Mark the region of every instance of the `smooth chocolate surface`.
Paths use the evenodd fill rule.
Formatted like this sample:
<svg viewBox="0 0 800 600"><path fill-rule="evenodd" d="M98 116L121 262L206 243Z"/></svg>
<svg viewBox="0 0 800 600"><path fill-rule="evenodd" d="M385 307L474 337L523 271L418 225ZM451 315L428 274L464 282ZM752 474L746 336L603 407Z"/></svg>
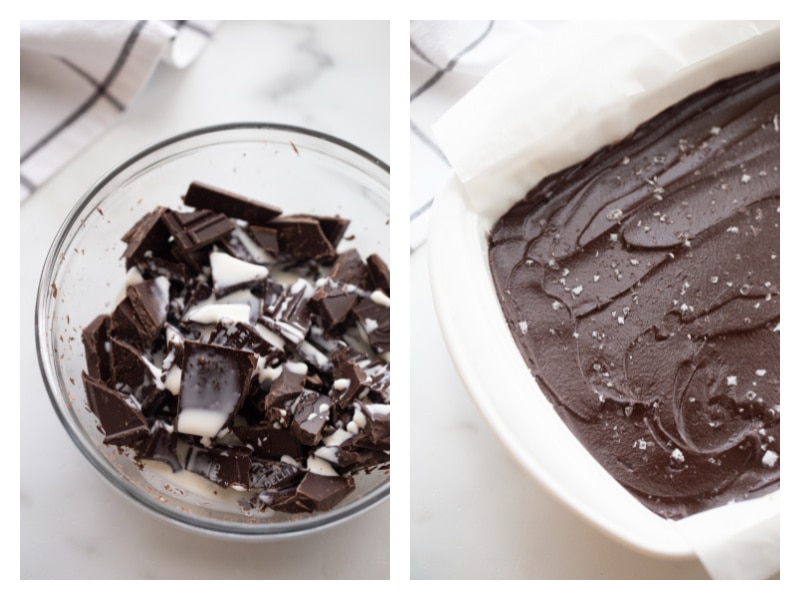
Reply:
<svg viewBox="0 0 800 600"><path fill-rule="evenodd" d="M602 465L650 509L665 517L677 519L730 501L757 497L780 487L780 290L779 65L719 82L677 104L640 126L628 139L602 149L584 161L546 178L500 219L491 232L489 259L498 297L516 343L534 376L567 425Z"/></svg>

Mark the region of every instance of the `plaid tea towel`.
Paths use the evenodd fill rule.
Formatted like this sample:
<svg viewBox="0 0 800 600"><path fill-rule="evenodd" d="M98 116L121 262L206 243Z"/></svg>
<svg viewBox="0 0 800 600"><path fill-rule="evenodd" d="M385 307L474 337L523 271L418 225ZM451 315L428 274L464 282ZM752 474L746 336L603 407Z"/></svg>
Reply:
<svg viewBox="0 0 800 600"><path fill-rule="evenodd" d="M450 170L450 166L432 134L431 127L444 113L467 93L493 68L537 34L558 26L561 22L551 21L534 22L520 21L412 21L410 28L411 64L410 68L411 160L411 251L423 244L427 236L430 212L434 197Z"/></svg>
<svg viewBox="0 0 800 600"><path fill-rule="evenodd" d="M20 21L20 193L22 201L54 173L110 127L145 85L161 60L179 68L187 66L202 50L219 25L217 21Z"/></svg>

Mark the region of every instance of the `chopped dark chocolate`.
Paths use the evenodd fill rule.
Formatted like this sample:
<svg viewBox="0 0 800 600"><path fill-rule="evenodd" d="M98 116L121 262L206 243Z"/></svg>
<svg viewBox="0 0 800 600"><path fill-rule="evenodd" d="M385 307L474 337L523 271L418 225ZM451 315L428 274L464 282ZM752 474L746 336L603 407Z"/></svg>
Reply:
<svg viewBox="0 0 800 600"><path fill-rule="evenodd" d="M250 489L263 489L273 491L279 491L294 488L304 475L304 471L300 468L292 464L280 461L256 459L252 459L250 475Z"/></svg>
<svg viewBox="0 0 800 600"><path fill-rule="evenodd" d="M182 251L186 253L190 253L225 237L235 229L234 223L224 215L208 210L202 209L191 213L178 212L169 210L164 212L162 219Z"/></svg>
<svg viewBox="0 0 800 600"><path fill-rule="evenodd" d="M291 400L299 396L304 391L307 371L307 367L299 363L284 363L280 373L271 383L269 392L265 399L265 403L261 410L264 410L272 406L284 405L286 401Z"/></svg>
<svg viewBox="0 0 800 600"><path fill-rule="evenodd" d="M146 341L151 344L158 335L166 321L169 299L169 281L164 277L160 277L129 286L127 290L127 297L131 300L131 305L146 336Z"/></svg>
<svg viewBox="0 0 800 600"><path fill-rule="evenodd" d="M367 266L356 249L350 249L339 255L331 268L330 278L341 284L348 284L365 290L372 289L370 286L370 275Z"/></svg>
<svg viewBox="0 0 800 600"><path fill-rule="evenodd" d="M122 300L111 313L97 317L81 332L88 366L83 376L90 411L95 412L106 443L127 447L146 469L148 460L163 462L174 472L189 471L242 496L236 503L244 509L304 513L332 508L353 489L352 474L388 464L389 420L388 321L388 269L383 286L380 262L365 263L355 249L339 254L335 250L350 223L346 218L303 215L279 216L279 210L200 183L191 185L184 202L195 211L160 208L139 220L126 234L126 267L134 267ZM370 350L359 340L359 326L374 348Z"/></svg>
<svg viewBox="0 0 800 600"><path fill-rule="evenodd" d="M318 221L325 236L333 247L336 248L343 237L350 223L349 219L344 219L338 216L331 217L325 216L301 215L296 215L300 217L307 217Z"/></svg>
<svg viewBox="0 0 800 600"><path fill-rule="evenodd" d="M252 238L256 242L271 256L276 259L279 255L280 251L278 236L278 230L271 227L261 227L251 225L249 229Z"/></svg>
<svg viewBox="0 0 800 600"><path fill-rule="evenodd" d="M292 434L303 444L307 446L315 446L321 441L323 428L328 420L332 404L330 398L315 391L307 390L302 393L294 410L294 416L290 429Z"/></svg>
<svg viewBox="0 0 800 600"><path fill-rule="evenodd" d="M309 306L309 301L314 292L310 285L305 279L299 279L289 288L285 289L273 304L265 307L265 313L259 321L270 329L278 333L286 340L294 345L299 345L305 338L311 326L311 310Z"/></svg>
<svg viewBox="0 0 800 600"><path fill-rule="evenodd" d="M178 435L168 430L161 424L157 424L154 428L145 447L137 456L138 459L143 459L156 460L169 465L173 472L177 472L183 469L183 466L179 460L177 454L177 447Z"/></svg>
<svg viewBox="0 0 800 600"><path fill-rule="evenodd" d="M133 345L138 348L144 348L145 344L143 340L147 339L147 333L138 318L129 298L125 297L115 308L110 317L110 336Z"/></svg>
<svg viewBox="0 0 800 600"><path fill-rule="evenodd" d="M384 291L388 297L390 294L390 273L388 267L381 257L376 254L373 254L367 257L367 266L371 280L373 285L373 289L379 289Z"/></svg>
<svg viewBox="0 0 800 600"><path fill-rule="evenodd" d="M130 269L137 262L149 256L156 257L164 257L169 256L169 243L170 233L161 218L167 209L160 207L141 218L121 239L128 244L122 256L126 262L126 268Z"/></svg>
<svg viewBox="0 0 800 600"><path fill-rule="evenodd" d="M319 219L306 216L282 216L272 221L270 226L277 229L280 252L296 259L313 259L319 261L334 259L336 255L336 251L323 230Z"/></svg>
<svg viewBox="0 0 800 600"><path fill-rule="evenodd" d="M356 361L351 359L339 364L334 363L334 378L331 396L332 400L341 408L349 406L352 401L358 397L368 379L366 372L358 365Z"/></svg>
<svg viewBox="0 0 800 600"><path fill-rule="evenodd" d="M231 446L219 444L209 448L199 444L186 444L185 455L182 461L182 465L185 470L201 475L220 486L224 488L233 487L240 490L248 490L250 480L251 452L249 448ZM179 452L182 450L179 445Z"/></svg>
<svg viewBox="0 0 800 600"><path fill-rule="evenodd" d="M180 432L208 438L213 438L232 421L234 415L241 405L256 361L253 353L217 345L186 341L184 345L184 352L176 428Z"/></svg>
<svg viewBox="0 0 800 600"><path fill-rule="evenodd" d="M312 301L316 302L319 308L323 326L329 330L345 323L349 316L352 309L359 298L355 293L347 291L344 287L329 279L319 286L312 297Z"/></svg>
<svg viewBox="0 0 800 600"><path fill-rule="evenodd" d="M324 476L308 472L297 488L298 501L312 510L327 511L337 504L355 488L352 478L332 476Z"/></svg>
<svg viewBox="0 0 800 600"><path fill-rule="evenodd" d="M377 354L381 354L390 350L390 314L389 307L384 304L376 302L370 297L366 297L359 300L353 311L369 343Z"/></svg>
<svg viewBox="0 0 800 600"><path fill-rule="evenodd" d="M254 326L244 322L219 321L209 335L209 343L249 351L266 358L267 365L285 354L282 349L272 344L263 337Z"/></svg>
<svg viewBox="0 0 800 600"><path fill-rule="evenodd" d="M285 429L277 428L267 424L251 426L237 426L233 428L234 434L245 444L253 449L253 453L257 458L279 460L284 456L289 456L295 459L302 459L305 455L305 451L302 445L294 435Z"/></svg>
<svg viewBox="0 0 800 600"><path fill-rule="evenodd" d="M252 199L205 184L193 181L183 199L185 205L203 209L209 209L219 213L223 213L230 218L246 221L252 225L265 226L282 213L282 209Z"/></svg>
<svg viewBox="0 0 800 600"><path fill-rule="evenodd" d="M87 326L82 330L82 338L85 348L87 367L88 374L93 378L107 381L111 380L110 354L108 347L110 319L109 315L99 315Z"/></svg>
<svg viewBox="0 0 800 600"><path fill-rule="evenodd" d="M140 398L149 394L156 385L154 379L153 373L139 350L134 346L113 337L110 343L110 360L112 372L112 380L123 386L131 393Z"/></svg>
<svg viewBox="0 0 800 600"><path fill-rule="evenodd" d="M184 263L160 257L149 255L136 260L135 266L145 279L151 279L160 276L166 277L171 284L182 286L189 277L189 271L187 265Z"/></svg>
<svg viewBox="0 0 800 600"><path fill-rule="evenodd" d="M98 418L105 437L103 443L111 445L129 445L139 440L144 439L149 435L149 428L145 419L138 407L130 404L126 396L101 382L90 377L86 373L82 373L89 408Z"/></svg>
<svg viewBox="0 0 800 600"><path fill-rule="evenodd" d="M383 404L366 404L362 406L363 412L366 418L366 424L364 430L374 444L383 449L389 449L390 430L389 405Z"/></svg>

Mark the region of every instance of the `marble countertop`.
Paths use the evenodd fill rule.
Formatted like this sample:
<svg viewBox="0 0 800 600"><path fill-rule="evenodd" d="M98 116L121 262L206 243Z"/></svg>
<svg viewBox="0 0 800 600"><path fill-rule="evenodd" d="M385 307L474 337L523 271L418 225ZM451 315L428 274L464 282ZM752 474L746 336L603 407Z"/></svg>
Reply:
<svg viewBox="0 0 800 600"><path fill-rule="evenodd" d="M134 507L95 472L66 434L53 411L39 373L33 334L33 312L40 272L53 237L77 198L98 178L128 156L160 140L197 127L225 122L255 120L286 123L321 130L350 141L389 163L389 22L268 22L225 22L201 56L184 71L160 65L147 87L113 128L20 205L20 320L20 578L25 579L169 578L186 579L380 579L390 577L390 505L388 501L344 524L304 537L260 544L216 540L171 527ZM394 523L408 524L409 552L391 556L395 566L409 561L411 579L702 579L708 577L697 560L663 561L633 552L581 521L520 468L484 422L453 367L438 326L430 291L427 244L423 244L395 274L408 282L410 327L395 334L397 352L410 348L410 428L399 447L410 447L410 487L393 485ZM408 168L397 161L393 166L393 191L407 189ZM402 257L408 241L397 239L395 257ZM407 202L395 194L392 202ZM404 121L397 130L408 130Z"/></svg>
<svg viewBox="0 0 800 600"><path fill-rule="evenodd" d="M25 579L114 579L119 578L294 579L313 578L380 579L389 577L389 501L345 523L308 536L261 544L221 541L163 525L161 521L135 507L94 472L62 428L52 408L39 373L33 334L33 311L40 272L52 239L74 203L94 181L131 154L173 135L202 126L235 121L261 121L285 123L323 131L352 143L389 162L389 22L278 22L234 21L224 23L199 58L183 71L160 65L142 93L111 129L21 204L20 319L20 432L20 578Z"/></svg>
<svg viewBox="0 0 800 600"><path fill-rule="evenodd" d="M438 325L429 283L427 242L411 255L411 323L411 515L410 519L411 575L412 579L707 579L708 575L698 560L660 560L629 550L586 523L553 497L516 463L477 410L451 361Z"/></svg>

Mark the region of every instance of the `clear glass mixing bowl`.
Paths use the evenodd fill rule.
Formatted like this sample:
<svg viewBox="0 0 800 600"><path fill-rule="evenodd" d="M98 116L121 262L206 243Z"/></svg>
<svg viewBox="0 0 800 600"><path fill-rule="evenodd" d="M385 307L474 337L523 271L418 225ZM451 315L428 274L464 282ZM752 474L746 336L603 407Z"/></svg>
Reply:
<svg viewBox="0 0 800 600"><path fill-rule="evenodd" d="M125 269L121 256L126 245L119 239L137 220L157 206L178 207L190 183L196 180L283 208L284 212L342 216L352 221L339 250L355 247L363 257L376 252L389 264L389 169L386 164L351 144L321 133L292 126L261 123L236 123L200 129L164 141L130 158L106 175L82 197L59 230L44 266L37 298L35 329L40 368L54 408L73 441L98 472L125 496L156 515L182 527L228 537L261 539L300 534L341 522L379 503L389 496L389 469L355 475L356 489L331 511L302 514L242 510L235 492L208 494L201 489L178 485L157 468L139 468L130 455L104 443L95 415L88 409L80 372L86 368L81 332L98 314L110 312L124 285Z"/></svg>

